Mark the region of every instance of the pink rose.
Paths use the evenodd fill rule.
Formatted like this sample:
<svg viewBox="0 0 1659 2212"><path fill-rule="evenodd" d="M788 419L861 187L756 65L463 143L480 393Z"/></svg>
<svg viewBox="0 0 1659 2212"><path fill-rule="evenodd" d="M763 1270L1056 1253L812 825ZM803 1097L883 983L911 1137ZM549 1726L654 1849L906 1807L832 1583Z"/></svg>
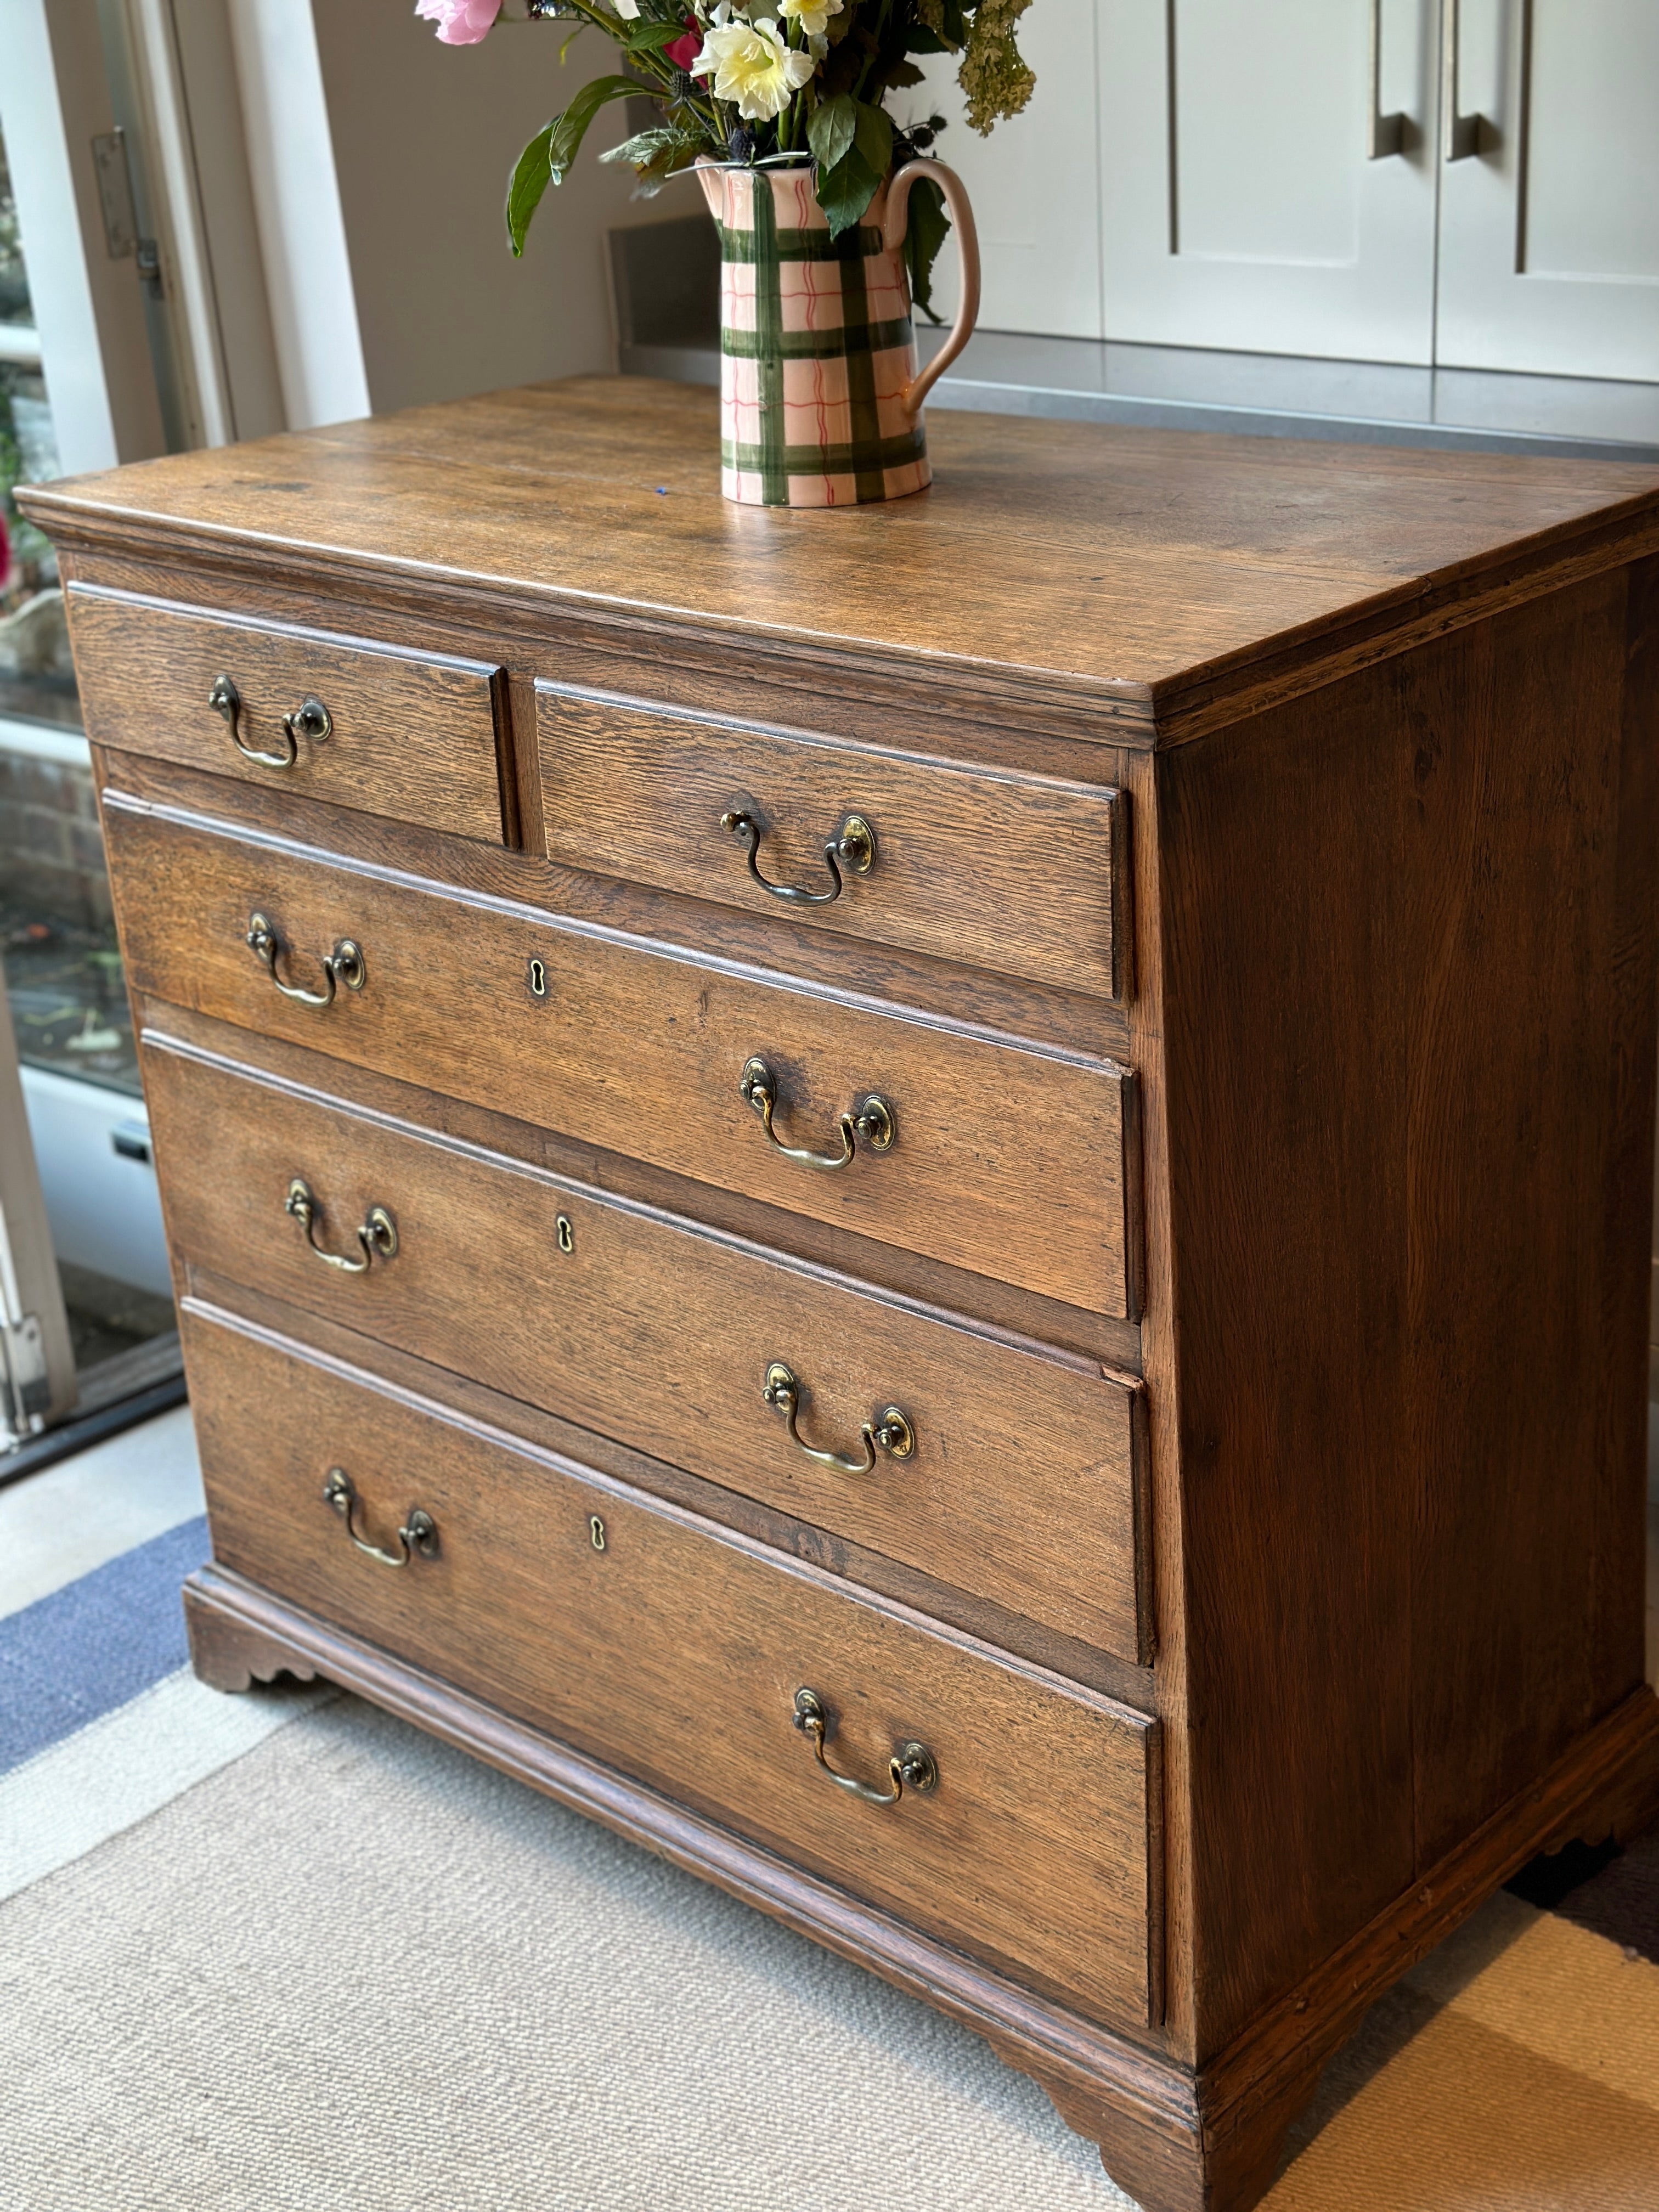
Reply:
<svg viewBox="0 0 1659 2212"><path fill-rule="evenodd" d="M417 0L416 16L434 21L439 41L454 45L469 45L482 42L498 16L503 0Z"/></svg>
<svg viewBox="0 0 1659 2212"><path fill-rule="evenodd" d="M666 58L678 68L688 71L702 50L702 34L694 17L687 17L685 35L662 49Z"/></svg>

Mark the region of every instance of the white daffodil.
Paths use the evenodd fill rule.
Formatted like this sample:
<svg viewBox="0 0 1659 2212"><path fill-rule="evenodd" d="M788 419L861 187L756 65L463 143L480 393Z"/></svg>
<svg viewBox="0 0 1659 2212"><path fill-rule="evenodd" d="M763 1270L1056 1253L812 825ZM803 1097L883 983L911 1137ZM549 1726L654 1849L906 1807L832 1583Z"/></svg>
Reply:
<svg viewBox="0 0 1659 2212"><path fill-rule="evenodd" d="M778 0L778 15L786 20L794 21L809 40L824 39L830 18L841 13L845 0Z"/></svg>
<svg viewBox="0 0 1659 2212"><path fill-rule="evenodd" d="M811 79L817 65L811 53L787 46L773 18L763 18L752 23L735 20L711 29L690 74L713 77L715 99L736 104L740 116L748 121L774 118L787 106L795 91Z"/></svg>
<svg viewBox="0 0 1659 2212"><path fill-rule="evenodd" d="M639 0L612 0L616 13L624 20L632 21L637 20L641 13Z"/></svg>

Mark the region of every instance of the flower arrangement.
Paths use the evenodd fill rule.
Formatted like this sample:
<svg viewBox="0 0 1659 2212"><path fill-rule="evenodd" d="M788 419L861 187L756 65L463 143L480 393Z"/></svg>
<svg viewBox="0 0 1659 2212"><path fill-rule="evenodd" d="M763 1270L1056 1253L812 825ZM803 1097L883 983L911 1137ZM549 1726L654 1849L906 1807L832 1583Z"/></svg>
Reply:
<svg viewBox="0 0 1659 2212"><path fill-rule="evenodd" d="M509 180L506 226L516 255L547 187L564 179L595 117L609 102L642 95L655 99L660 119L599 156L631 166L647 195L701 160L743 164L812 163L817 198L835 237L857 225L892 167L931 147L943 118L901 127L887 110L889 98L923 81L914 56L958 52L969 124L981 134L1027 105L1036 80L1015 46L1014 27L1030 0L418 0L416 14L434 21L441 41L475 45L507 13L571 22L570 39L589 26L603 30L622 50L627 72L592 79L523 149ZM931 313L931 268L949 228L938 188L926 181L915 189L904 250L915 302Z"/></svg>

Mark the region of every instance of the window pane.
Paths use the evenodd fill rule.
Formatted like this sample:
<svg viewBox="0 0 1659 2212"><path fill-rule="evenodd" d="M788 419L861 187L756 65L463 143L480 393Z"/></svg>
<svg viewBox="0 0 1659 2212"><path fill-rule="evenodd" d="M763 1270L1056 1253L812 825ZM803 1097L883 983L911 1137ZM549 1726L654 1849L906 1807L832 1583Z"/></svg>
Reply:
<svg viewBox="0 0 1659 2212"><path fill-rule="evenodd" d="M17 511L13 487L61 473L15 199L0 139L0 950L33 1143L69 1313L84 1404L149 1386L161 1370L144 1345L173 1328L165 1250L122 969L52 547Z"/></svg>

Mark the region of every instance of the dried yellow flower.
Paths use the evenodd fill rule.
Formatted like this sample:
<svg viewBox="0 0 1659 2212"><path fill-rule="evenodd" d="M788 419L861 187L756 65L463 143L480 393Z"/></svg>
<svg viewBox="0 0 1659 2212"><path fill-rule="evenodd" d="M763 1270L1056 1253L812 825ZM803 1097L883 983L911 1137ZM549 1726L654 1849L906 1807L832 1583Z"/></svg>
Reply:
<svg viewBox="0 0 1659 2212"><path fill-rule="evenodd" d="M995 121L1016 115L1027 106L1036 82L1035 75L1019 54L1014 41L1013 27L1030 0L980 0L969 28L958 81L967 99L967 121L980 135L988 135Z"/></svg>

